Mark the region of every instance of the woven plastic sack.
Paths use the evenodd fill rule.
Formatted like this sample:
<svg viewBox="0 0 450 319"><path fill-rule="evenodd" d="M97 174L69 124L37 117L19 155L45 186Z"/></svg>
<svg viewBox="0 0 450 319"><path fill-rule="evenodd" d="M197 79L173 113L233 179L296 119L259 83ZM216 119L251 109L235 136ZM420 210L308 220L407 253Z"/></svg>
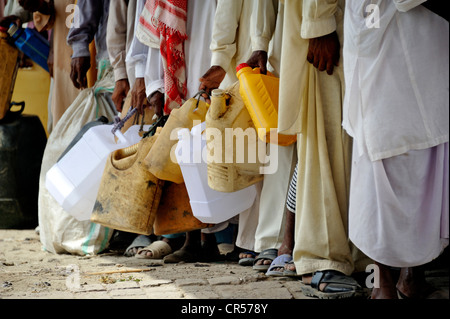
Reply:
<svg viewBox="0 0 450 319"><path fill-rule="evenodd" d="M84 125L103 115L112 122L115 115L115 108L109 96L114 87L114 78L112 68L106 63L99 69L99 78L93 87L81 91L73 103L65 112L52 132L48 139L42 162L39 185L39 200L38 198L40 239L45 250L56 254L68 253L78 255L92 255L100 252L107 248L113 233L112 229L88 221L79 221L63 210L63 209L48 191L45 185L46 172L56 163L58 159Z"/></svg>

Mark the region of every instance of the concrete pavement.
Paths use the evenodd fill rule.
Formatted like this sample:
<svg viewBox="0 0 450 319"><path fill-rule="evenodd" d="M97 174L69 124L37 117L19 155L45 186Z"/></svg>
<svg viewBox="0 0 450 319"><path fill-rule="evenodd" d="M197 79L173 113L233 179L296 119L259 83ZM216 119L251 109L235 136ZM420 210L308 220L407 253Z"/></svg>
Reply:
<svg viewBox="0 0 450 319"><path fill-rule="evenodd" d="M269 277L262 273L254 271L251 267L244 267L231 262L165 264L160 260L150 260L127 257L113 252L92 256L57 255L42 251L38 235L32 230L0 230L0 299L156 299L165 300L169 299L190 300L196 299L213 300L251 299L256 300L283 300L310 299L302 294L299 278L279 277ZM448 262L446 270L441 264L427 272L428 280L440 290L439 298L448 298ZM367 295L359 295L359 300L366 299ZM369 294L370 290L365 286L364 293ZM364 283L364 273L361 282Z"/></svg>

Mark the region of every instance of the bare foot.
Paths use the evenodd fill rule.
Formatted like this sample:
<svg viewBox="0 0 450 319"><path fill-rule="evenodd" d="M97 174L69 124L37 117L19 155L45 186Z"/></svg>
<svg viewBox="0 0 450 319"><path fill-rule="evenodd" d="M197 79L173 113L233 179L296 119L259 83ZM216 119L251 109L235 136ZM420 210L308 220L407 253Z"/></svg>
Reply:
<svg viewBox="0 0 450 319"><path fill-rule="evenodd" d="M425 278L424 268L419 266L420 267L401 268L400 275L396 287L400 294L403 298L420 299L424 299L435 291L431 284L428 283Z"/></svg>
<svg viewBox="0 0 450 319"><path fill-rule="evenodd" d="M397 275L395 271L391 269L391 267L378 263L375 264L379 266L379 277L378 284L372 290L371 299L398 299L397 291L395 287L395 283L397 278Z"/></svg>

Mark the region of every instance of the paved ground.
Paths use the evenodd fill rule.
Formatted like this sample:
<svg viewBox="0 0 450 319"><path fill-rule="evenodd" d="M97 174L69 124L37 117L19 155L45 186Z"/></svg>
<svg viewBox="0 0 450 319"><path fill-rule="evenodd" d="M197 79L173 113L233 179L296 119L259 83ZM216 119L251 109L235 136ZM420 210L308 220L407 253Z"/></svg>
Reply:
<svg viewBox="0 0 450 319"><path fill-rule="evenodd" d="M107 253L96 256L55 255L42 251L38 235L32 230L0 230L0 299L158 299L163 300L170 299L191 300L195 299L210 300L254 300L260 300L259 306L264 305L264 300L282 300L309 299L302 294L299 279L283 277L268 277L251 269L234 263L199 263L165 264L160 260L152 261L125 257L116 253ZM448 283L449 275L447 262L445 270L440 266L428 271L428 280L440 289L439 297L448 299ZM358 300L364 300L367 296L361 296ZM191 302L184 305L193 305Z"/></svg>

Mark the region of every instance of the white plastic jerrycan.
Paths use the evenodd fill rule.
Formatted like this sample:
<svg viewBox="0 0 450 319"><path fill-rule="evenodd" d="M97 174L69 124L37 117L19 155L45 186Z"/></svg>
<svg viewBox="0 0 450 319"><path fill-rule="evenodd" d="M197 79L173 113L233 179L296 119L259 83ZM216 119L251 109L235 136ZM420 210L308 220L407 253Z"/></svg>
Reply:
<svg viewBox="0 0 450 319"><path fill-rule="evenodd" d="M207 124L204 122L193 127L191 131L187 129L181 129L178 133L179 140L175 152L179 164L181 169L190 200L193 215L203 223L217 224L225 221L239 214L252 206L255 200L257 192L255 184L241 190L234 192L221 192L211 189L208 184L208 176L206 158L206 139L203 133Z"/></svg>
<svg viewBox="0 0 450 319"><path fill-rule="evenodd" d="M67 212L78 220L81 221L89 220L91 216L108 156L112 152L119 149L128 147L139 142L142 137L139 135L140 125L133 125L123 134L118 130L112 134L113 125L107 125L106 124L92 127L84 133L80 140L46 173L46 186L49 192L63 208Z"/></svg>

